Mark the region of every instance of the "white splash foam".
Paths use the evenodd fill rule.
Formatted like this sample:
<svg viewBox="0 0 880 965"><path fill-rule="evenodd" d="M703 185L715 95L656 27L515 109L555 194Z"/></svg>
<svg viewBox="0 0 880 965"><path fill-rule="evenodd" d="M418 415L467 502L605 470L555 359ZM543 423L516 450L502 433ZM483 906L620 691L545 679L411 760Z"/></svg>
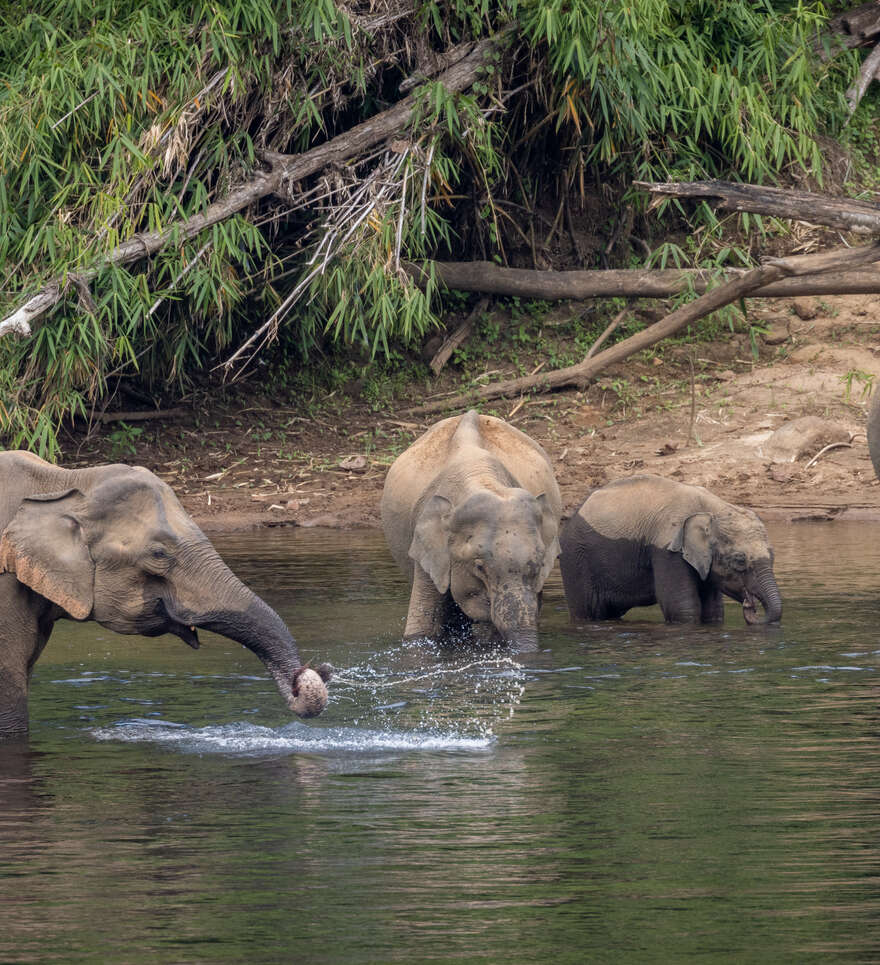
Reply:
<svg viewBox="0 0 880 965"><path fill-rule="evenodd" d="M460 751L471 752L484 750L495 741L493 736L468 737L452 732L431 731L387 732L346 727L330 728L312 728L297 722L276 729L245 723L192 728L166 721L150 721L138 719L120 722L114 726L94 729L90 732L99 740L139 743L146 742L178 747L187 752L250 755L303 752L316 753L340 752Z"/></svg>

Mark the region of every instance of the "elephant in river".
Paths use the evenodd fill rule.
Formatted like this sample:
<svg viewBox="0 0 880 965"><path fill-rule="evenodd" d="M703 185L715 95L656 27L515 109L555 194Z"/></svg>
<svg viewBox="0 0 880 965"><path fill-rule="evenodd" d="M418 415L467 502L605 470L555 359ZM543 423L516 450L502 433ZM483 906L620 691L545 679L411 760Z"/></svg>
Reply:
<svg viewBox="0 0 880 965"><path fill-rule="evenodd" d="M0 736L27 731L27 696L30 676L57 619L92 620L118 633L151 636L172 633L197 650L197 627L216 632L242 643L263 661L292 712L302 717L316 716L325 708L331 668L324 664L316 670L302 666L294 639L278 615L230 572L201 530L185 512L170 487L146 469L118 464L65 471L27 452L9 451L0 454Z"/></svg>
<svg viewBox="0 0 880 965"><path fill-rule="evenodd" d="M619 619L629 608L659 603L666 621L685 623L717 623L723 621L723 594L742 603L744 618L749 625L760 622L755 604L762 604L765 623L775 623L781 619L782 602L773 571L773 555L765 528L756 513L731 505L704 489L653 475L646 474L620 479L594 491L562 528L560 564L566 600L573 620Z"/></svg>
<svg viewBox="0 0 880 965"><path fill-rule="evenodd" d="M867 440L869 451L875 473L880 479L880 387L875 387L873 397L869 411L867 423Z"/></svg>
<svg viewBox="0 0 880 965"><path fill-rule="evenodd" d="M394 462L387 475L381 502L383 527L392 555L411 582L411 594L404 636L438 638L451 629L471 627L480 638L499 638L523 650L536 645L541 591L559 553L558 532L562 501L549 458L539 444L502 420L472 412L436 423Z"/></svg>

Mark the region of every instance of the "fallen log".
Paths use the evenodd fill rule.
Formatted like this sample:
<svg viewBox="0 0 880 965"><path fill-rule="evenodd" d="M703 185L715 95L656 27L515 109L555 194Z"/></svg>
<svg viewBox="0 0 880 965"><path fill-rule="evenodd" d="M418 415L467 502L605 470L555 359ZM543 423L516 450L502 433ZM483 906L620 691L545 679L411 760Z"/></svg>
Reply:
<svg viewBox="0 0 880 965"><path fill-rule="evenodd" d="M462 395L410 409L410 415L419 416L472 405L476 402L515 395L537 389L544 391L574 385L582 388L605 368L676 333L688 325L784 276L795 276L836 270L842 267L867 264L880 259L880 242L859 248L836 249L816 255L770 259L763 265L708 292L691 302L678 308L659 322L598 354L566 368L491 384Z"/></svg>
<svg viewBox="0 0 880 965"><path fill-rule="evenodd" d="M871 202L837 198L814 193L717 180L710 181L657 183L636 181L632 184L651 193L654 197L649 210L659 205L665 197L710 199L721 209L792 219L842 230L874 235L880 234L880 205Z"/></svg>
<svg viewBox="0 0 880 965"><path fill-rule="evenodd" d="M450 290L553 301L564 299L580 300L607 297L667 298L691 289L701 295L712 284L742 276L747 269L729 269L722 275L704 269L638 269L547 271L503 267L488 261L469 262L434 262L424 265L405 263L403 267L416 283L424 286L429 276L429 264L436 280ZM811 295L880 293L880 267L799 277L784 278L751 292L748 297L790 297Z"/></svg>
<svg viewBox="0 0 880 965"><path fill-rule="evenodd" d="M98 259L95 265L76 273L76 282L86 285L109 266L128 264L153 255L170 243L180 244L265 197L282 192L284 183L299 180L316 173L333 164L341 164L356 157L400 131L413 118L417 103L417 93L412 93L390 108L328 141L298 155L286 155L265 151L262 155L271 170L257 172L223 198L192 217L174 222L162 230L138 233ZM71 274L67 280L53 279L9 316L0 321L0 336L13 333L23 336L30 335L30 323L56 306L64 296ZM477 80L491 52L511 28L507 28L494 36L474 44L470 53L444 71L437 79L452 93L467 89Z"/></svg>
<svg viewBox="0 0 880 965"><path fill-rule="evenodd" d="M880 0L871 1L844 11L829 21L825 31L814 41L813 48L822 60L826 60L840 51L857 47L873 42L880 37Z"/></svg>
<svg viewBox="0 0 880 965"><path fill-rule="evenodd" d="M103 423L120 422L133 422L157 420L167 420L186 417L191 415L191 410L179 407L163 410L145 410L106 412L94 414L94 421Z"/></svg>

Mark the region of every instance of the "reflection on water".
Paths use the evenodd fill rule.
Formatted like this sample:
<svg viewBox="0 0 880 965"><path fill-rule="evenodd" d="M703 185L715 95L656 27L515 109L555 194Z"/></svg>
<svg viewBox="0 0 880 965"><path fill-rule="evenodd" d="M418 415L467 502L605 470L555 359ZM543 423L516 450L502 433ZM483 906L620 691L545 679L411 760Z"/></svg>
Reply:
<svg viewBox="0 0 880 965"><path fill-rule="evenodd" d="M880 637L880 527L839 524L770 527L786 610L781 628L748 628L732 602L724 627L667 627L655 610L637 611L622 623L570 627L557 574L546 589L540 652L523 654L400 641L409 595L378 534L282 531L217 541L224 558L292 625L305 659L330 660L338 669L325 715L307 723L291 720L257 659L237 645L207 633L197 654L173 638L123 639L92 625L61 624L34 673L31 740L0 746L0 961L265 962L618 961L876 959L880 953L878 809L880 805Z"/></svg>

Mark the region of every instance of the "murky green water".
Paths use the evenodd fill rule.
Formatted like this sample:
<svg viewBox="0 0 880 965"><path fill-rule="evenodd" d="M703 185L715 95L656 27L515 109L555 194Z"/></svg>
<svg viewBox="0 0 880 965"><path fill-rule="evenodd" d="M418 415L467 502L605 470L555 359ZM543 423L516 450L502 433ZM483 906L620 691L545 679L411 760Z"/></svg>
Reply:
<svg viewBox="0 0 880 965"><path fill-rule="evenodd" d="M197 654L170 637L150 641L116 636L94 625L61 624L36 670L31 703L32 733L27 745L0 746L0 962L478 962L878 961L880 952L880 527L839 524L771 527L786 612L781 629L748 629L732 603L725 628L666 628L654 613L582 630L570 629L557 573L546 593L540 652L518 656L400 644L408 594L377 534L281 531L215 541L229 564L286 617L306 658L330 659L339 669L330 707L316 723L292 722L255 657L210 634Z"/></svg>

